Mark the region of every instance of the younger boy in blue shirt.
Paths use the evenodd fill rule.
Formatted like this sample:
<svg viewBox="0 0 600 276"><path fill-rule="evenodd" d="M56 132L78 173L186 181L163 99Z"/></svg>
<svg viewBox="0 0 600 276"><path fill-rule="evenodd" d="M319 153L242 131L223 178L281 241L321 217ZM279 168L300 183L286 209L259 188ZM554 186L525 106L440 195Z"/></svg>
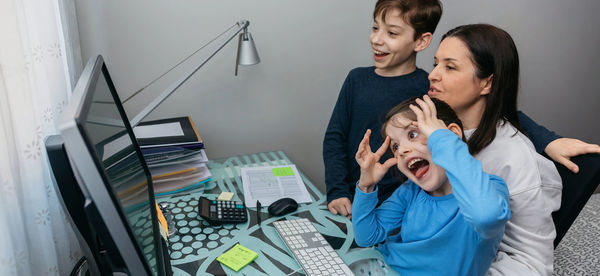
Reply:
<svg viewBox="0 0 600 276"><path fill-rule="evenodd" d="M360 246L373 246L385 240L378 248L383 254L387 264L403 275L484 275L495 257L504 232L504 226L510 217L508 188L502 178L484 173L481 163L470 155L466 144L463 140L462 124L452 109L444 102L424 96L423 100L417 98L408 100L393 108L386 117L382 130L386 138L382 146L373 154L369 145L370 130L366 132L355 157L362 170L354 199L352 220L356 243ZM409 179L377 208L376 184L394 164ZM382 164L378 162L389 146L394 156ZM401 230L399 235L387 237L398 226Z"/></svg>

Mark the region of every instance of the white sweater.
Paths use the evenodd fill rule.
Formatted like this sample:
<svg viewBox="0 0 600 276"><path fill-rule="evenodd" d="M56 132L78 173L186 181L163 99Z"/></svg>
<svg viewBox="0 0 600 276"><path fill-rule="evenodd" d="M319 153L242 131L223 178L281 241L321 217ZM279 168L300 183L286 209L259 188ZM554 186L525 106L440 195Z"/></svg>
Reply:
<svg viewBox="0 0 600 276"><path fill-rule="evenodd" d="M491 174L497 175L504 179L509 189L511 217L506 226L505 233L500 245L498 253L488 272L488 275L552 275L553 271L554 251L553 243L556 233L551 213L560 208L562 189L561 179L553 163L536 152L532 142L523 134L517 131L509 122L498 124L496 136L492 143L474 157L482 162L484 171ZM472 131L465 131L468 136L472 135Z"/></svg>

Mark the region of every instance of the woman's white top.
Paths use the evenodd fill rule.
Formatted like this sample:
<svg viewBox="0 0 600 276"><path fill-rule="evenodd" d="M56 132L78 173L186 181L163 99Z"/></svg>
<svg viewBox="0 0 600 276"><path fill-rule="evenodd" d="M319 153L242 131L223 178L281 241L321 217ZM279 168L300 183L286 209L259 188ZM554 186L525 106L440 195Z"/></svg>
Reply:
<svg viewBox="0 0 600 276"><path fill-rule="evenodd" d="M492 143L474 157L482 162L484 171L491 174L497 175L504 179L509 189L511 217L506 225L505 233L500 245L498 253L488 272L488 275L552 275L553 271L554 251L553 241L556 236L555 228L551 214L560 208L562 189L562 182L554 163L536 152L532 143L523 133L519 132L508 122L498 123L496 136ZM475 130L468 130L464 132L469 137Z"/></svg>

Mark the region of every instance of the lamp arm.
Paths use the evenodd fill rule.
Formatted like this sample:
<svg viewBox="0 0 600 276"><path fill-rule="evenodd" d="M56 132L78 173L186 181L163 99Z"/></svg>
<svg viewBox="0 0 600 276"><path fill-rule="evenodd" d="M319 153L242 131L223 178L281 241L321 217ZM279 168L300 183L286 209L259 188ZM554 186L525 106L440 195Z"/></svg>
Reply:
<svg viewBox="0 0 600 276"><path fill-rule="evenodd" d="M177 81L173 83L168 87L157 97L148 105L141 111L132 119L130 121L131 126L134 127L138 125L144 118L156 108L174 92L213 57L237 35L241 31L248 27L250 21L244 20L238 22L238 29L231 35L227 38L225 42L220 45L217 49L206 58L203 62L187 75L183 77Z"/></svg>

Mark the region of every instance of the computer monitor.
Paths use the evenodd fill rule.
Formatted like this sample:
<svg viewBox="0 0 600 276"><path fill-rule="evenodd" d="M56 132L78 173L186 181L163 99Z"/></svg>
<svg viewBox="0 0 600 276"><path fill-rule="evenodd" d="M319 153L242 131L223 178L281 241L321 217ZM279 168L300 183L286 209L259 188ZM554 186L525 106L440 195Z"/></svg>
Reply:
<svg viewBox="0 0 600 276"><path fill-rule="evenodd" d="M68 210L77 228L82 231L85 241L94 243L89 247L102 274L118 271L133 275L165 275L170 269L165 243L160 234L155 201L150 173L102 57L98 56L88 62L80 77L69 102L62 114L59 127L67 157L74 178L81 193L62 193L62 199L65 205L70 206L82 204L83 213L78 213ZM59 177L55 172L56 182L69 181L69 177Z"/></svg>

